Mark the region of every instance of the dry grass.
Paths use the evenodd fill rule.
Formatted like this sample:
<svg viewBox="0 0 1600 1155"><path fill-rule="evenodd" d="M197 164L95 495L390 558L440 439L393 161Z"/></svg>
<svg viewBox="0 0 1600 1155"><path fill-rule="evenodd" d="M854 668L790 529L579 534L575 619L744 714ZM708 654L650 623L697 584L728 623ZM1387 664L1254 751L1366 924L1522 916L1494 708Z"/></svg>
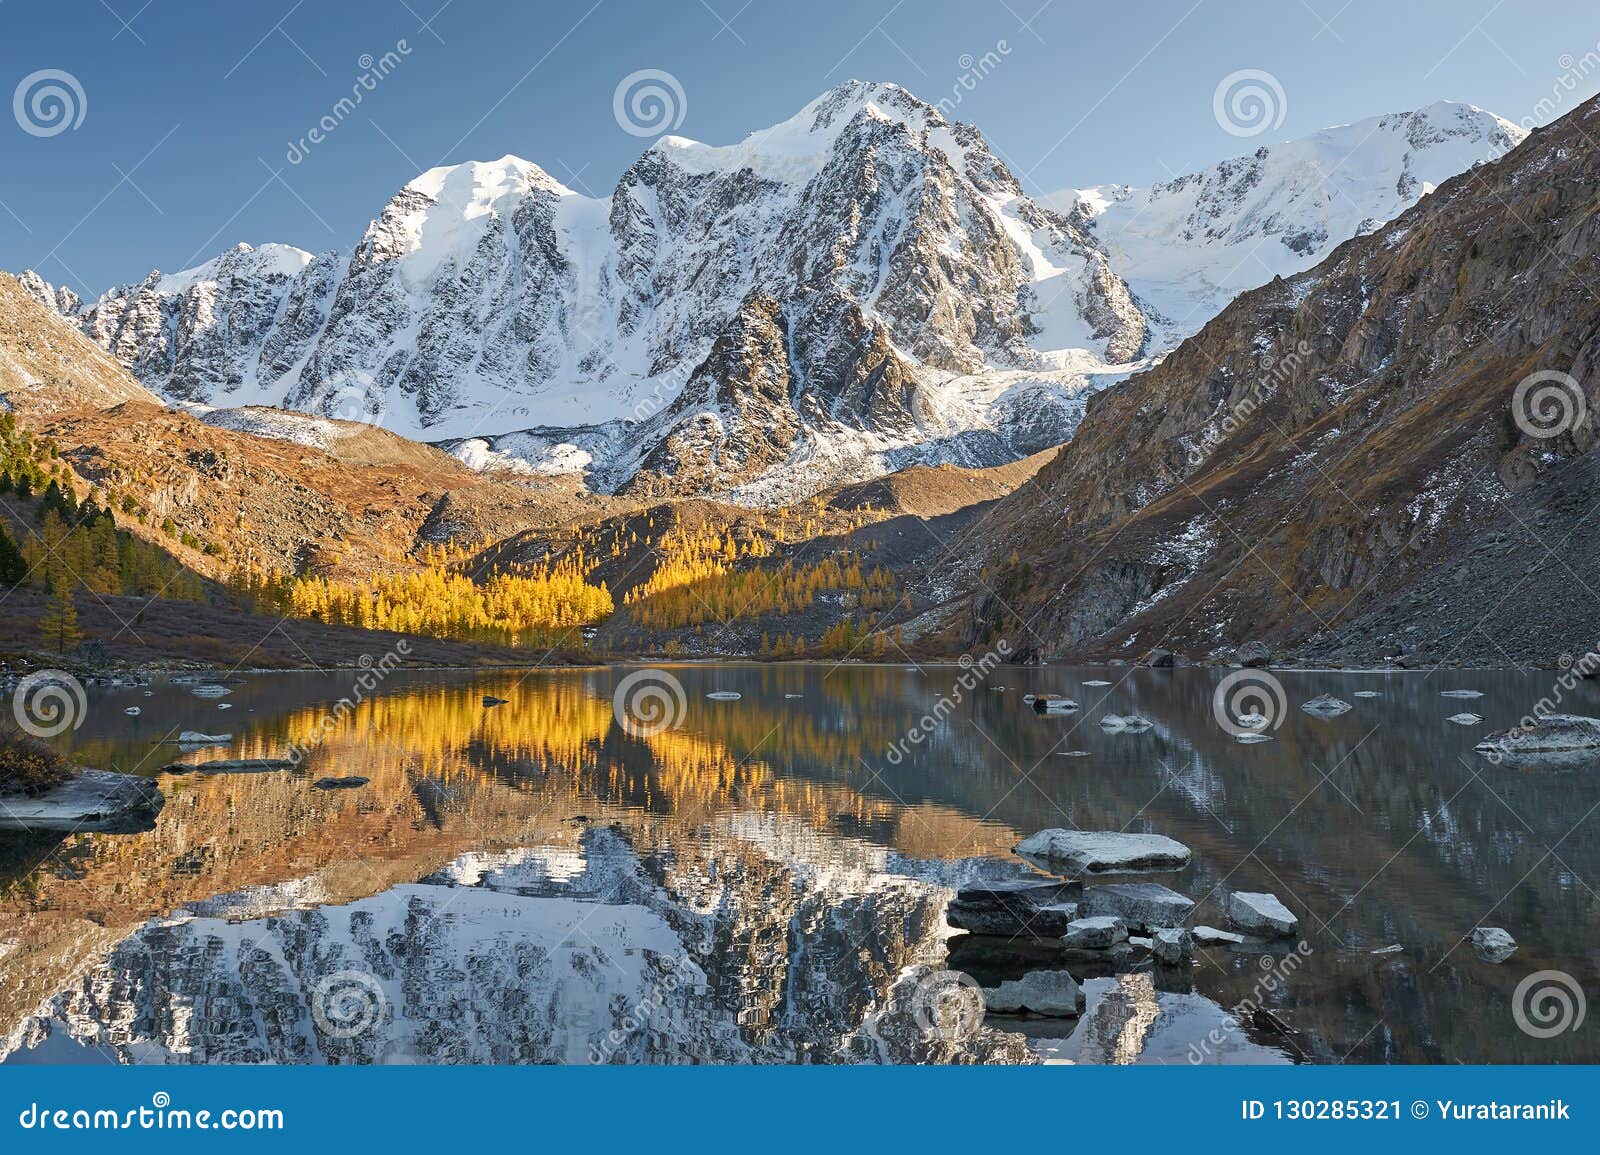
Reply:
<svg viewBox="0 0 1600 1155"><path fill-rule="evenodd" d="M10 727L0 727L0 794L21 794L31 796L42 794L68 777L67 764L56 751L42 741Z"/></svg>

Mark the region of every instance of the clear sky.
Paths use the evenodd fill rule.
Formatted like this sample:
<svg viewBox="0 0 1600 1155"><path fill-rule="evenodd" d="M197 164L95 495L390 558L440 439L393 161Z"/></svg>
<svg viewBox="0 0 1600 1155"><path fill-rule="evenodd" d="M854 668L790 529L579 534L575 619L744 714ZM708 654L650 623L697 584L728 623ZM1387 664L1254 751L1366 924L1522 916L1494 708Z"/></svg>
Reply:
<svg viewBox="0 0 1600 1155"><path fill-rule="evenodd" d="M1111 182L1148 183L1319 128L1446 98L1473 102L1515 121L1545 121L1600 89L1600 9L1593 1L1317 0L1079 3L1068 0L588 0L259 0L0 0L0 97L13 96L12 116L0 116L0 269L32 268L87 295L158 268L172 272L238 241L283 241L313 250L349 247L390 194L430 166L517 153L579 191L604 196L651 139L626 131L613 108L619 81L640 69L667 72L682 90L676 134L722 145L791 115L818 93L850 77L897 81L932 102L961 93L955 117L977 125L1032 192ZM1221 79L1246 68L1268 72L1282 90L1281 123L1247 140L1223 130L1212 106ZM71 83L44 75L19 94L21 82L46 69L68 73L83 97L68 127L28 99L52 84L78 105ZM290 150L367 75L361 102L291 164ZM391 67L367 64L391 52Z"/></svg>

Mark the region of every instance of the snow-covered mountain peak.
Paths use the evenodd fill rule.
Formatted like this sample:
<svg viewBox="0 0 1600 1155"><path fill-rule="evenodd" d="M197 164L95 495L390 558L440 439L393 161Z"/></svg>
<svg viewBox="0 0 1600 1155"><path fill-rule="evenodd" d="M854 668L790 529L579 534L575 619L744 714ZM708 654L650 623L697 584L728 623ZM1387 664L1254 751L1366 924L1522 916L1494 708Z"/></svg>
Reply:
<svg viewBox="0 0 1600 1155"><path fill-rule="evenodd" d="M1085 222L1106 247L1116 270L1164 322L1163 344L1197 330L1238 293L1313 266L1342 241L1369 231L1400 214L1443 181L1515 147L1528 133L1511 122L1469 104L1441 101L1417 110L1377 116L1276 144L1143 189L1118 184L1072 190L1044 198L1044 202Z"/></svg>
<svg viewBox="0 0 1600 1155"><path fill-rule="evenodd" d="M185 292L197 284L233 277L296 277L314 258L313 254L294 246L278 243L266 243L256 247L241 241L234 247L195 267L170 274L151 273L147 280L155 292L162 294L177 294Z"/></svg>

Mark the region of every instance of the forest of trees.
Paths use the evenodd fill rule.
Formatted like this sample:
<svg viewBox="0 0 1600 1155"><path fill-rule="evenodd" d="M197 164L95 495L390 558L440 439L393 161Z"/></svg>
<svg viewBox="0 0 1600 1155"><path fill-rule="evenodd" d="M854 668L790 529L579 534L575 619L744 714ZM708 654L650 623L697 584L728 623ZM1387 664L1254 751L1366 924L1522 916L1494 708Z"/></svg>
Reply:
<svg viewBox="0 0 1600 1155"><path fill-rule="evenodd" d="M77 598L81 591L97 595L158 596L169 599L200 600L206 595L200 578L159 547L118 528L114 513L91 497L80 503L54 444L19 427L11 414L0 414L0 567L0 588L35 587L50 595L39 629L42 644L60 653L73 648L82 638L77 619Z"/></svg>

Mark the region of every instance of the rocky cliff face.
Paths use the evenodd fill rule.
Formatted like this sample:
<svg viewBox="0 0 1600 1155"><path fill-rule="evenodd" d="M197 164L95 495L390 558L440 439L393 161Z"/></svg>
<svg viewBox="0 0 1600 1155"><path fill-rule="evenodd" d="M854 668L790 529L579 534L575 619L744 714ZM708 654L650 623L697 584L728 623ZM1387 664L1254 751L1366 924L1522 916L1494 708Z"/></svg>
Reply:
<svg viewBox="0 0 1600 1155"><path fill-rule="evenodd" d="M977 600L976 634L1023 627L1039 651L1136 654L1158 644L1203 655L1258 635L1319 647L1325 657L1458 657L1473 623L1509 600L1526 575L1495 572L1492 591L1474 584L1476 535L1498 518L1521 537L1535 564L1566 537L1509 525L1512 496L1578 470L1593 445L1600 311L1589 283L1600 238L1599 105L1589 103L1500 159L1447 182L1396 221L1339 247L1315 269L1244 294L1158 366L1093 399L1078 435L995 519L993 556L1000 560L1021 544L1018 565L998 561ZM1397 604L1424 576L1448 570L1455 625L1436 636L1409 635L1382 613L1352 634L1351 619ZM1511 657L1549 660L1562 646ZM1526 640L1529 651L1552 646L1549 636ZM1587 635L1598 622L1562 626Z"/></svg>

